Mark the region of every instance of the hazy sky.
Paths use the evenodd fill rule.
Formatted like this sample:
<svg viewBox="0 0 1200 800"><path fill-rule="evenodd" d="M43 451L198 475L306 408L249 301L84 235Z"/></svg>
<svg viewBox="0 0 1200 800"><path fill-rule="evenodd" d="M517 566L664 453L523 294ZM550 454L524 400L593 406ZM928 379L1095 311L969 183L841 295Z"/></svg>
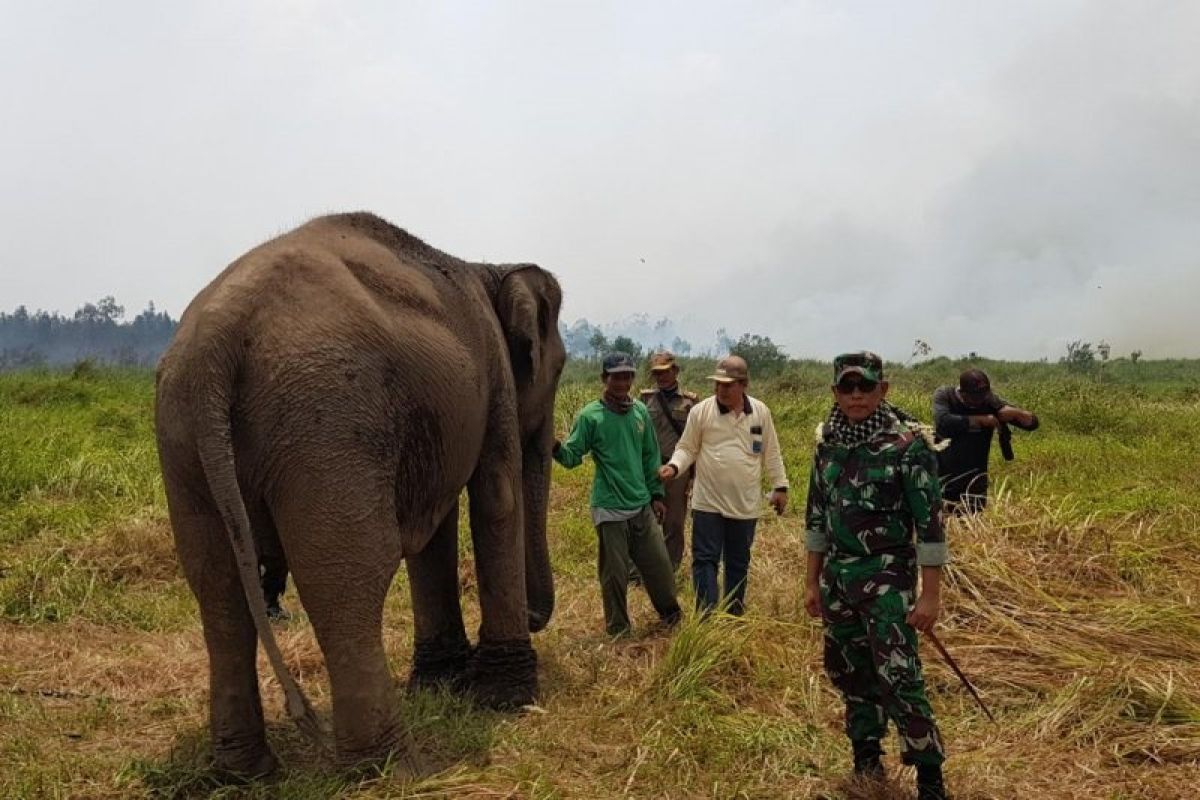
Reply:
<svg viewBox="0 0 1200 800"><path fill-rule="evenodd" d="M496 261L535 261L558 274L567 296L563 319L604 322L639 312L675 319L678 331L704 348L717 328L769 335L794 355L822 356L861 346L904 358L918 336L940 353L1057 358L1067 340L1106 338L1118 355L1140 348L1148 357L1200 354L1200 2L695 2L18 2L0 0L0 309L24 305L67 312L109 293L135 311L151 300L175 314L230 260L265 239L325 211L370 209L455 256Z"/></svg>

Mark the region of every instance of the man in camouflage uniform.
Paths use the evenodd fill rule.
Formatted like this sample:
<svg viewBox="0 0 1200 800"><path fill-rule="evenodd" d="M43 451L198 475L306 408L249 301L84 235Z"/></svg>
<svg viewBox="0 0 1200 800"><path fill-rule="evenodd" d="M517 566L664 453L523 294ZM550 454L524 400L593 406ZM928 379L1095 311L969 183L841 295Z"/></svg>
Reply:
<svg viewBox="0 0 1200 800"><path fill-rule="evenodd" d="M689 411L700 400L696 394L682 389L678 382L679 369L674 354L664 350L651 355L650 369L657 388L643 389L639 398L648 408L664 463L670 458L684 429ZM687 499L691 489L694 469L690 467L683 475L664 481L666 513L663 522L664 537L673 570L678 571L683 555Z"/></svg>
<svg viewBox="0 0 1200 800"><path fill-rule="evenodd" d="M941 569L948 555L939 519L940 499L932 432L886 402L882 359L870 352L843 354L834 360L834 406L827 421L820 426L808 493L806 517L808 558L804 607L810 615L824 619L824 667L846 703L846 732L853 746L855 774L875 781L884 778L881 743L890 717L899 732L904 763L917 766L919 799L942 800L946 797L941 768L945 754L925 691L915 630L931 631L939 614ZM918 566L921 574L921 592L914 605Z"/></svg>

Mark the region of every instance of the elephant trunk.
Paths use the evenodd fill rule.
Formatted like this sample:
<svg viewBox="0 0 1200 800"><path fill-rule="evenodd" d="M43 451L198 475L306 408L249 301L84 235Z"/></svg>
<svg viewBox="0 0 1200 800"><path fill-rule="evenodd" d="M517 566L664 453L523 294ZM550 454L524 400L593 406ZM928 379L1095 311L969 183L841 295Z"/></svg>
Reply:
<svg viewBox="0 0 1200 800"><path fill-rule="evenodd" d="M541 441L543 437L539 436L527 443L523 455L523 492L525 535L525 571L529 629L535 633L547 627L554 608L555 594L547 540L547 517L549 498L551 461L548 444Z"/></svg>

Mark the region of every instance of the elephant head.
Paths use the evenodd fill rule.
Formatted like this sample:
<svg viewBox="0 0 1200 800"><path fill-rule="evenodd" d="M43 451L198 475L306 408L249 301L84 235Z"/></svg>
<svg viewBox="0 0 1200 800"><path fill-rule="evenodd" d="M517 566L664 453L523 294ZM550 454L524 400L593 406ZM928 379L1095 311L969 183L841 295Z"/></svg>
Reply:
<svg viewBox="0 0 1200 800"><path fill-rule="evenodd" d="M558 328L558 317L561 304L561 290L555 278L548 272L533 265L523 264L495 267L498 280L495 308L506 339L515 383L522 450L526 588L530 630L536 632L548 625L554 606L554 588L546 534L552 449L554 438L554 401L559 378L566 359L565 349Z"/></svg>

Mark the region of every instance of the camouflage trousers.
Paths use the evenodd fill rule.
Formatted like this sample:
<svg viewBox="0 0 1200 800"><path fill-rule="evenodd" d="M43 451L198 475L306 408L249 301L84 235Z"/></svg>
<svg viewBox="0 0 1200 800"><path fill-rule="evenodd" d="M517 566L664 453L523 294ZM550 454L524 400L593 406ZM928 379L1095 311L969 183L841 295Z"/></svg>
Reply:
<svg viewBox="0 0 1200 800"><path fill-rule="evenodd" d="M820 578L824 628L824 668L846 704L845 730L852 743L884 739L889 718L895 723L900 739L904 764L941 764L946 756L925 690L917 647L917 633L904 619L913 606L916 566L911 560L885 555L871 557L827 560Z"/></svg>

